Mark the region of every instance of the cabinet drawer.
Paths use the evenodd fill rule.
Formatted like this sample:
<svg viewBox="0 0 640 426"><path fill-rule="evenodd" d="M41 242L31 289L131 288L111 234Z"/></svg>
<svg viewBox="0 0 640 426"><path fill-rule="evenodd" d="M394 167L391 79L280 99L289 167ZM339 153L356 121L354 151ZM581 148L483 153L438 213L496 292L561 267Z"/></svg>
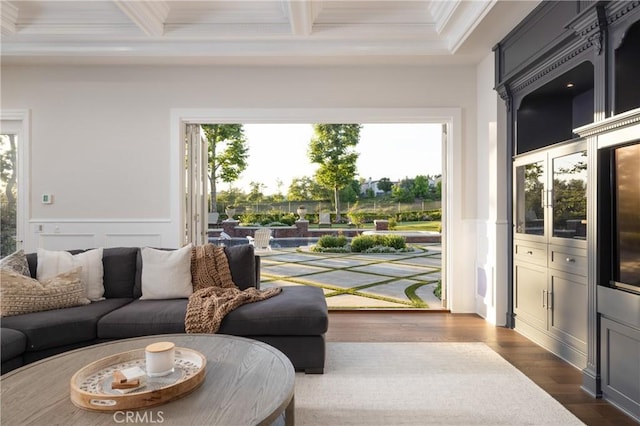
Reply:
<svg viewBox="0 0 640 426"><path fill-rule="evenodd" d="M514 256L516 260L532 263L544 266L547 266L547 245L528 242L522 242L516 241L514 244Z"/></svg>
<svg viewBox="0 0 640 426"><path fill-rule="evenodd" d="M583 276L587 276L588 266L586 250L567 247L550 246L549 251L549 267L555 269L572 273Z"/></svg>

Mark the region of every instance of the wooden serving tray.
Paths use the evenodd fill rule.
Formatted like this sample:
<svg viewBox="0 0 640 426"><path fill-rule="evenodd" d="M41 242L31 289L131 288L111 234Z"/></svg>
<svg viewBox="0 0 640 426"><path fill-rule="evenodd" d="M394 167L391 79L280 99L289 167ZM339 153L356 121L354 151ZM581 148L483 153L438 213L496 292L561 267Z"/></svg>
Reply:
<svg viewBox="0 0 640 426"><path fill-rule="evenodd" d="M70 385L71 389L70 394L73 404L81 408L94 411L114 411L147 408L157 406L186 395L198 387L203 381L205 377L206 358L199 352L190 349L175 347L175 369L173 373L162 377L146 377L144 387L129 393L125 393L111 388L113 373L117 370L133 367L139 367L145 370L145 352L144 348L117 354L95 361L76 372L71 379Z"/></svg>

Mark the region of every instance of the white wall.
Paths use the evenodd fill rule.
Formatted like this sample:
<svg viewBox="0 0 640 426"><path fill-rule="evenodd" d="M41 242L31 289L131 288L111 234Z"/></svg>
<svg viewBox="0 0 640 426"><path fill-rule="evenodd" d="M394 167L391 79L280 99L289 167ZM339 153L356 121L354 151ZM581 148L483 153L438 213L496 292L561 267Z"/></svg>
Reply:
<svg viewBox="0 0 640 426"><path fill-rule="evenodd" d="M508 248L506 210L506 134L499 131L498 111L503 102L492 88L494 80L494 55L489 55L477 66L477 99L478 103L477 126L477 216L475 280L475 296L476 312L485 317L490 323L505 325L507 307L507 252Z"/></svg>
<svg viewBox="0 0 640 426"><path fill-rule="evenodd" d="M146 66L2 66L2 109L29 109L31 113L31 192L30 231L24 246L29 252L40 246L59 248L124 245L177 246L180 225L172 221L170 156L175 143L170 137L170 110L181 108L406 108L453 107L462 110L462 147L454 162L460 181L455 196L460 199L455 205L452 248L458 273L450 295L452 311L475 312L475 242L477 210L485 205L477 200L476 191L486 192L478 167L477 137L476 126L488 120L476 118L477 96L487 99L493 81L482 66L477 80L474 66L439 67L435 66L280 67ZM54 204L45 205L38 203L41 193L54 193ZM476 87L478 82L488 85L480 91Z"/></svg>

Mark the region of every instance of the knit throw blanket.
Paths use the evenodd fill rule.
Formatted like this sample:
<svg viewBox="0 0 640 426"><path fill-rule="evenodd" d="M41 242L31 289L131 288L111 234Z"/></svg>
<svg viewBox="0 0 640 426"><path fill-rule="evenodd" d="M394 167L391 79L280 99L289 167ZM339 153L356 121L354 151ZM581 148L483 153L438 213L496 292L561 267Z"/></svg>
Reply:
<svg viewBox="0 0 640 426"><path fill-rule="evenodd" d="M194 247L192 251L191 265L192 281L195 292L189 297L185 321L186 333L215 333L219 330L221 322L227 314L236 308L244 304L264 300L280 293L282 288L272 288L261 290L252 287L241 291L233 282L227 258L223 248L209 244Z"/></svg>

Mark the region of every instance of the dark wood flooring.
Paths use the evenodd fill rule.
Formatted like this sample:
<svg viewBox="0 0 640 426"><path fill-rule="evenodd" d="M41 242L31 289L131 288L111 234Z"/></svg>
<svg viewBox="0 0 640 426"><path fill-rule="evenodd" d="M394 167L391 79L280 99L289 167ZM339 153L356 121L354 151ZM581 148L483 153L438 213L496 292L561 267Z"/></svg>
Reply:
<svg viewBox="0 0 640 426"><path fill-rule="evenodd" d="M630 417L612 405L601 399L593 398L581 389L582 372L511 329L491 325L478 316L471 314L452 314L443 312L411 311L346 311L332 310L329 314L329 329L326 335L327 341L346 342L484 342L541 387L587 425L625 426L639 424Z"/></svg>

